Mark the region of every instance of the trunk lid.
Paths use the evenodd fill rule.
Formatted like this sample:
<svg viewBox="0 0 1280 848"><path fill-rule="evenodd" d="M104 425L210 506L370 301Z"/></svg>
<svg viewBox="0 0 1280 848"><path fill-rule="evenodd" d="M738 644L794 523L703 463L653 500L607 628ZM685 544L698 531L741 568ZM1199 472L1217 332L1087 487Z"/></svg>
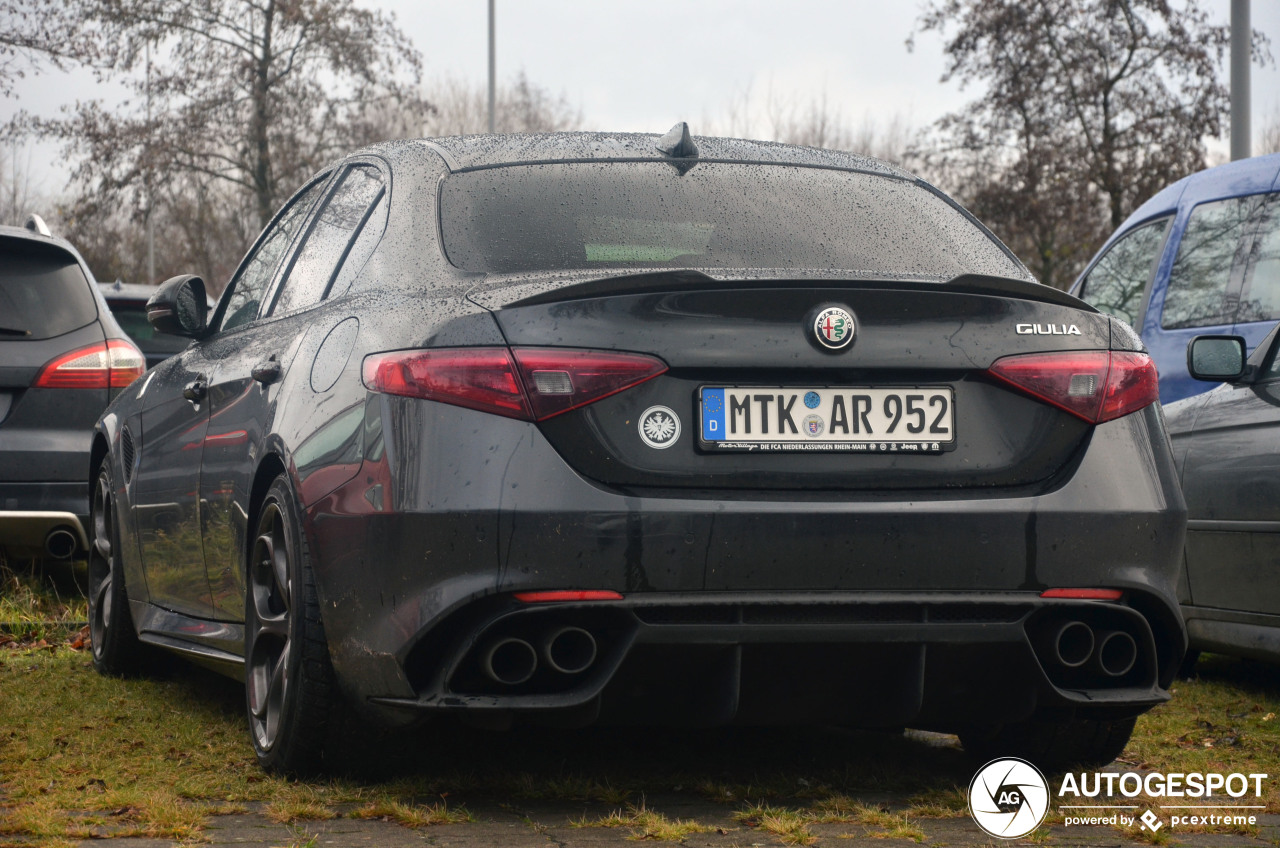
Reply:
<svg viewBox="0 0 1280 848"><path fill-rule="evenodd" d="M820 277L712 277L694 270L607 278L523 278L492 282L473 291L472 299L493 311L509 345L581 348L637 352L661 357L671 370L637 387L540 423L541 431L574 469L588 477L614 487L686 491L732 488L812 490L935 489L1023 486L1048 481L1069 464L1093 428L1084 421L1001 383L985 372L996 359L1013 354L1071 350L1108 350L1111 345L1109 320L1064 293L1028 282L968 276L949 282L855 280ZM851 404L863 396L901 405L903 398L946 395L954 413L951 437L930 445L928 435L913 448L892 441L857 450L726 450L702 437L703 389L749 388L759 429L761 414L785 430L802 419L794 400L812 389L826 397L843 392ZM851 312L856 327L852 342L837 351L826 348L816 337L814 316L831 305ZM653 407L663 407L679 419L680 435L659 450L641 434L641 421Z"/></svg>

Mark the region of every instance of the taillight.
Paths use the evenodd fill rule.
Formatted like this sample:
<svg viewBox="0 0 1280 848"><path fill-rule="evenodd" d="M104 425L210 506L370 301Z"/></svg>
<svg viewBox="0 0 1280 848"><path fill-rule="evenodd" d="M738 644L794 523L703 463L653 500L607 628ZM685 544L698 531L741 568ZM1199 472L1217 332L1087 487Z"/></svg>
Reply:
<svg viewBox="0 0 1280 848"><path fill-rule="evenodd" d="M1090 423L1102 423L1134 412L1158 400L1159 392L1157 372L1149 356L1143 353L1107 351L1074 351L1015 355L997 360L988 371L994 376L1037 398L1075 415Z"/></svg>
<svg viewBox="0 0 1280 848"><path fill-rule="evenodd" d="M667 371L667 365L655 357L639 354L548 348L450 348L382 353L365 357L362 380L371 391L434 400L520 419L542 421L630 388Z"/></svg>
<svg viewBox="0 0 1280 848"><path fill-rule="evenodd" d="M130 342L119 339L111 339L68 352L57 357L43 367L32 384L32 388L75 388L94 389L126 387L146 371L145 359L141 351Z"/></svg>
<svg viewBox="0 0 1280 848"><path fill-rule="evenodd" d="M513 353L536 418L540 421L597 401L642 383L667 371L667 365L655 357L639 354L564 349L514 348Z"/></svg>

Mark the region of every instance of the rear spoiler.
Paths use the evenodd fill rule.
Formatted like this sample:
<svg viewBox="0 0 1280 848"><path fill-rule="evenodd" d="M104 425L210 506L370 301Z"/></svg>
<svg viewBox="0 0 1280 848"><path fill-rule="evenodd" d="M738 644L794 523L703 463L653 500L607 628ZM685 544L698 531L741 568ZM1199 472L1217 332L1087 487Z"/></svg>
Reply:
<svg viewBox="0 0 1280 848"><path fill-rule="evenodd" d="M491 310L616 295L722 289L767 288L792 285L819 288L911 290L925 288L1030 300L1096 312L1093 307L1065 292L1033 281L973 274L962 275L945 281L934 278L862 279L828 275L811 276L793 270L767 269L748 275L736 270L732 275L714 276L701 270L675 269L604 277L578 271L551 273L494 279L471 288L466 297L482 307Z"/></svg>

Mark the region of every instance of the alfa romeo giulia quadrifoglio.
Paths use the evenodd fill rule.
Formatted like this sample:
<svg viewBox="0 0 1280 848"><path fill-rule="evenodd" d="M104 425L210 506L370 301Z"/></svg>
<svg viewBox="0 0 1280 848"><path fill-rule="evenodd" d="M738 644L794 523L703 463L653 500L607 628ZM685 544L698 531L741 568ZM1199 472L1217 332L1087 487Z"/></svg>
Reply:
<svg viewBox="0 0 1280 848"><path fill-rule="evenodd" d="M969 749L1053 760L1107 761L1123 748L1137 715L1164 700L1186 644L1174 586L1186 522L1149 358L1128 326L1035 279L995 237L944 193L894 166L847 153L691 135L682 123L666 134L483 135L372 146L319 173L280 208L209 313L202 280L186 275L165 283L147 305L153 326L194 340L124 391L98 423L92 453L91 639L97 667L117 674L145 669L149 650L165 648L244 679L250 739L264 768L286 771L342 768L335 726L396 728L447 715L496 729L517 723L820 724L957 731Z"/></svg>

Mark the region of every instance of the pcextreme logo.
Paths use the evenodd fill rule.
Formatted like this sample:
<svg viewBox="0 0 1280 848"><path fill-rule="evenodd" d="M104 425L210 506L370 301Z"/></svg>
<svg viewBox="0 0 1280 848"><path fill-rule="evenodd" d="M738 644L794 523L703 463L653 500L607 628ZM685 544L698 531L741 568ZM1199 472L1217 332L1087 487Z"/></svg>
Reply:
<svg viewBox="0 0 1280 848"><path fill-rule="evenodd" d="M1260 773L1206 773L1070 772L1063 775L1055 793L1065 826L1100 825L1138 826L1153 834L1168 825L1172 829L1219 825L1256 825L1259 812L1265 809L1262 792L1269 775ZM985 764L975 775L969 789L969 808L976 824L991 836L1008 839L1024 836L1037 828L1045 818L1052 799L1049 785L1040 771L1028 761L1004 757Z"/></svg>

